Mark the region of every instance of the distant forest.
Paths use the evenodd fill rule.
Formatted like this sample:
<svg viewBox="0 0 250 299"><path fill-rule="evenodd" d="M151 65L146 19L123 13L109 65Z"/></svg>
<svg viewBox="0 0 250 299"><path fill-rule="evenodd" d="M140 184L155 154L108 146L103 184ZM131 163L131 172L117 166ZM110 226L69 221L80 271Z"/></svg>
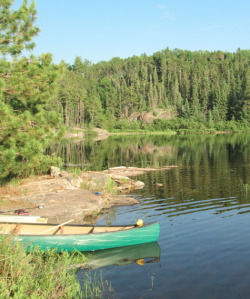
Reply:
<svg viewBox="0 0 250 299"><path fill-rule="evenodd" d="M37 57L32 54L28 57L21 55L24 50L32 50L35 45L32 39L39 34L40 29L35 24L37 13L34 2L23 1L19 8L13 7L13 0L5 0L0 11L0 153L0 180L7 181L15 177L26 177L46 173L51 165L58 166L62 165L62 160L54 154L48 156L45 151L52 143L56 143L64 136L65 129L70 130L77 128L90 129L94 127L104 128L110 131L146 131L188 133L219 132L244 132L249 130L250 114L250 50L239 50L235 53L221 52L170 50L166 49L149 56L145 54L124 59L116 57L107 62L104 61L94 64L77 56L72 66L66 63L54 64L50 53L44 53Z"/></svg>
<svg viewBox="0 0 250 299"><path fill-rule="evenodd" d="M170 50L168 48L149 56L145 54L124 59L116 57L108 62L104 61L94 64L87 60L82 61L81 57L76 56L73 66L62 62L61 66L64 70L59 82L56 95L47 103L47 109L56 111L60 114L65 125L69 127L81 127L92 126L103 127L108 129L121 128L120 122L125 120L130 124L132 115L137 111L137 127L144 127L139 117L142 112L156 111L162 109L171 112L172 119L187 119L202 123L214 123L224 121L244 122L246 127L250 120L250 50L242 50L238 49L236 53L218 51L214 52L204 51Z"/></svg>

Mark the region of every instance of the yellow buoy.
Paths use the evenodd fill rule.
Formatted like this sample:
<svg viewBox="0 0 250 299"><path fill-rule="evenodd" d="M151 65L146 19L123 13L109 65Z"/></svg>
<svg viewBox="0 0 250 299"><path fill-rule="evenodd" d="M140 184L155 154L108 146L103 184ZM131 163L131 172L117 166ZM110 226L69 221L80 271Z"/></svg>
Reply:
<svg viewBox="0 0 250 299"><path fill-rule="evenodd" d="M138 219L136 224L138 225L136 226L143 226L143 220L142 219Z"/></svg>

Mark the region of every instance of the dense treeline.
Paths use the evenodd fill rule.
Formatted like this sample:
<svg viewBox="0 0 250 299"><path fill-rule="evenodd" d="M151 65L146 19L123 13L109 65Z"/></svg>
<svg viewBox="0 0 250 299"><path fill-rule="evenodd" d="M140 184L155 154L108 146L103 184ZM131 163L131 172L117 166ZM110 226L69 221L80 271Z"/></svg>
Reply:
<svg viewBox="0 0 250 299"><path fill-rule="evenodd" d="M215 123L221 121L243 121L246 125L250 121L250 50L242 50L238 49L236 53L200 51L191 52L177 49L171 51L167 48L150 56L144 54L140 56L134 56L126 59L114 58L108 62L100 62L92 65L88 60L82 61L81 57L77 56L73 65L65 65L66 70L59 83L57 95L50 103L48 108L54 109L62 115L65 124L70 127L75 126L83 127L90 124L111 129L115 127L119 128L119 120L123 119L132 120L141 120L143 111L156 111L160 109L168 110L173 118L192 119L197 122Z"/></svg>
<svg viewBox="0 0 250 299"><path fill-rule="evenodd" d="M51 54L42 54L39 58L32 55L28 58L19 56L25 50L32 50L35 45L32 39L39 34L40 29L34 25L37 13L34 0L29 6L27 0L23 1L20 8L12 8L13 0L4 0L1 5L0 16L0 181L17 176L27 176L46 172L52 164L61 165L61 160L54 155L46 155L45 151L52 142L58 140L63 134L62 122L68 127L78 127L83 128L96 126L108 129L135 130L143 129L164 131L169 130L180 131L194 130L198 131L213 130L223 130L236 131L249 129L250 113L250 50L239 50L235 53L214 52L171 50L167 49L156 53L151 56L144 55L121 59L116 57L108 62L101 62L94 64L77 56L72 66L63 62L59 65L54 65ZM151 123L145 118L145 112L151 112Z"/></svg>

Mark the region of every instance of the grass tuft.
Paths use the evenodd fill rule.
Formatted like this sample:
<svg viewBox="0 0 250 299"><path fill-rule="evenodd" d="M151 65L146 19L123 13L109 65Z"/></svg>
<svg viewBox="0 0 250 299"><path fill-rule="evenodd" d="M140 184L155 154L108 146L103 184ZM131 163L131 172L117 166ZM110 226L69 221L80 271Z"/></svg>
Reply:
<svg viewBox="0 0 250 299"><path fill-rule="evenodd" d="M117 185L115 180L110 177L108 177L106 178L105 187L105 192L109 193L110 194L115 194L117 191Z"/></svg>
<svg viewBox="0 0 250 299"><path fill-rule="evenodd" d="M90 299L95 298L104 298L104 294L106 299L111 297L112 290L111 285L111 284L106 281L103 280L102 274L101 272L98 276L96 272L92 275L88 274L87 272L84 276L82 290L83 294L82 298Z"/></svg>
<svg viewBox="0 0 250 299"><path fill-rule="evenodd" d="M72 254L65 252L59 254L55 250L51 250L45 253L37 248L35 248L31 253L27 254L24 247L17 242L13 242L13 238L10 236L0 236L0 290L1 298L7 298L11 297L18 298L36 298L40 297L45 298L80 298L82 293L80 285L74 272L76 270L67 271L67 268L70 264L79 262L79 258L84 259L80 253Z"/></svg>
<svg viewBox="0 0 250 299"><path fill-rule="evenodd" d="M27 254L25 249L20 242L14 242L13 236L4 236L0 234L0 298L86 298L103 298L108 289L109 294L111 286L107 282L103 282L102 276L98 277L85 276L80 283L77 277L77 273L80 267L75 267L75 265L81 264L87 260L82 253L77 251L74 253L63 252L59 253L54 250L43 251L38 248L34 248L31 252Z"/></svg>

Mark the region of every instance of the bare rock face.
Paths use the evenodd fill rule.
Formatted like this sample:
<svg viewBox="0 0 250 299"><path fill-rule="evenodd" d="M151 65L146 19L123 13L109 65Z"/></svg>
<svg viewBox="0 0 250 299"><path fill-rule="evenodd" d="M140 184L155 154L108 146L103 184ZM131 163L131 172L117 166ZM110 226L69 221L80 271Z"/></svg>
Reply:
<svg viewBox="0 0 250 299"><path fill-rule="evenodd" d="M72 186L76 188L80 188L81 185L83 181L79 176L73 175L73 174L66 171L61 171L60 168L52 166L50 172L51 177L56 178L60 177L67 180Z"/></svg>
<svg viewBox="0 0 250 299"><path fill-rule="evenodd" d="M77 177L67 177L67 179L73 187L80 189L78 188L80 188L83 181L79 176L75 176Z"/></svg>
<svg viewBox="0 0 250 299"><path fill-rule="evenodd" d="M136 181L134 185L135 187L135 189L140 189L144 188L145 184L141 181Z"/></svg>
<svg viewBox="0 0 250 299"><path fill-rule="evenodd" d="M125 206L139 204L139 201L131 196L121 195L115 195L117 196L113 196L110 198L105 199L104 206L104 208L109 208L113 206Z"/></svg>
<svg viewBox="0 0 250 299"><path fill-rule="evenodd" d="M98 172L84 172L79 176L63 171L56 167L51 167L51 175L37 177L24 180L19 186L15 186L15 196L11 197L10 201L20 203L16 208L29 209L32 215L42 216L47 217L49 222L60 223L77 217L79 223L84 223L84 218L89 215L93 215L99 213L104 209L119 205L128 205L139 204L138 200L130 196L123 195L119 195L119 192L128 193L135 189L144 188L144 183L140 181L134 181L128 177L153 171L166 170L176 166L173 165L168 167L164 167L160 169L143 169L131 167L115 167L106 171ZM118 192L114 193L107 190L111 188ZM4 209L3 208L0 202L0 209ZM114 181L110 183L110 178ZM9 195L5 193L5 198ZM84 187L89 190L83 190Z"/></svg>
<svg viewBox="0 0 250 299"><path fill-rule="evenodd" d="M84 132L80 131L72 133L68 132L65 134L65 138L69 139L72 138L84 138Z"/></svg>
<svg viewBox="0 0 250 299"><path fill-rule="evenodd" d="M60 168L52 166L51 165L50 174L52 177L59 177L61 172Z"/></svg>
<svg viewBox="0 0 250 299"><path fill-rule="evenodd" d="M97 133L97 135L102 136L109 136L109 132L103 129L98 128L94 128L93 131Z"/></svg>
<svg viewBox="0 0 250 299"><path fill-rule="evenodd" d="M64 178L70 177L72 175L70 173L66 171L62 171L60 174L61 177Z"/></svg>
<svg viewBox="0 0 250 299"><path fill-rule="evenodd" d="M77 218L76 223L83 223L83 218L87 215L92 215L96 211L100 211L103 207L104 202L102 197L98 196L93 192L86 190L77 189L73 190L64 190L64 192L56 193L47 193L43 195L41 194L36 196L36 200L43 208L37 209L33 211L32 215L40 216L44 215L48 218L49 222L55 223L62 222L72 219ZM28 198L28 200L34 201L34 195L32 198Z"/></svg>

